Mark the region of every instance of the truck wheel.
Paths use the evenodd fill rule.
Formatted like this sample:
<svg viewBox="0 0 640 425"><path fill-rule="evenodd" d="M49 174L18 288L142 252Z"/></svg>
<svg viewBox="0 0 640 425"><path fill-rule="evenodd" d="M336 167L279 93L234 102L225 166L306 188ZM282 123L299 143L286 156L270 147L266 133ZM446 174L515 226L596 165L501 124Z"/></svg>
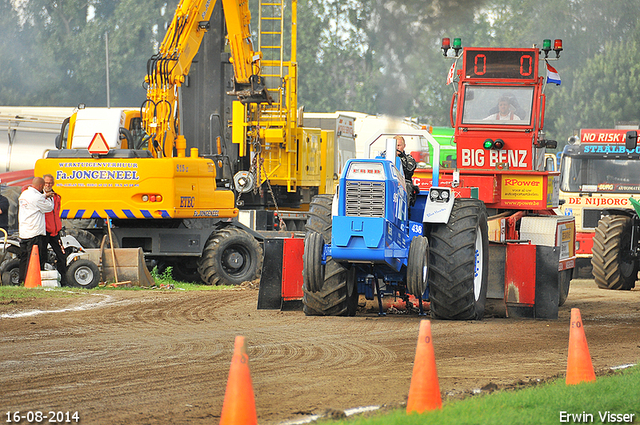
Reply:
<svg viewBox="0 0 640 425"><path fill-rule="evenodd" d="M324 265L322 265L322 256L324 248L324 240L321 234L314 231L311 231L306 234L304 243L303 264L303 281L310 292L317 292L321 291L324 283Z"/></svg>
<svg viewBox="0 0 640 425"><path fill-rule="evenodd" d="M1 277L2 285L7 286L16 286L20 284L19 279L19 258L13 258L15 259L5 260L0 268Z"/></svg>
<svg viewBox="0 0 640 425"><path fill-rule="evenodd" d="M570 282L572 278L573 269L567 269L569 270L564 270L559 273L559 280L558 284L559 292L559 306L563 306L568 296L569 291L570 287Z"/></svg>
<svg viewBox="0 0 640 425"><path fill-rule="evenodd" d="M408 255L407 272L407 288L408 292L418 298L421 297L427 288L428 282L428 265L429 247L427 238L422 236L416 236L412 239Z"/></svg>
<svg viewBox="0 0 640 425"><path fill-rule="evenodd" d="M313 292L307 288L305 283L303 283L303 310L306 316L351 316L355 315L357 304L357 289L355 286L355 268L348 270L337 262L333 261L327 261L325 268L325 278L321 291ZM352 276L348 280L348 274Z"/></svg>
<svg viewBox="0 0 640 425"><path fill-rule="evenodd" d="M638 272L638 261L631 256L631 250L632 218L625 216L608 215L602 218L599 222L593 239L592 258L593 274L598 287L604 289L628 290L634 288Z"/></svg>
<svg viewBox="0 0 640 425"><path fill-rule="evenodd" d="M431 229L429 255L429 277L431 309L432 317L440 319L463 320L482 319L485 308L488 280L488 236L486 207L482 201L475 199L455 199L449 222L445 225L436 225Z"/></svg>
<svg viewBox="0 0 640 425"><path fill-rule="evenodd" d="M193 265L191 260L183 259L185 260L173 262L171 265L172 267L172 274L173 278L177 281L186 282L200 282L201 280L200 275L197 269L197 265Z"/></svg>
<svg viewBox="0 0 640 425"><path fill-rule="evenodd" d="M232 226L228 226L211 234L205 244L202 256L198 262L198 271L204 283L208 285L238 285L246 281L252 281L258 277L261 270L263 259L262 249L254 237L242 230Z"/></svg>
<svg viewBox="0 0 640 425"><path fill-rule="evenodd" d="M92 261L84 259L78 259L70 264L66 273L66 280L67 284L73 287L88 289L96 288L100 281L100 271L97 265Z"/></svg>

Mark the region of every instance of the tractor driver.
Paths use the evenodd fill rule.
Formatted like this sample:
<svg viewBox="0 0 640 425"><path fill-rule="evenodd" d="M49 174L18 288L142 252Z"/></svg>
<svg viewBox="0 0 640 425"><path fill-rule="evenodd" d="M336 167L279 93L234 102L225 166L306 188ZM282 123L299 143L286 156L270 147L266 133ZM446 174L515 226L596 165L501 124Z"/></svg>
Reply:
<svg viewBox="0 0 640 425"><path fill-rule="evenodd" d="M415 159L411 155L407 155L404 151L406 144L404 137L400 135L393 136L396 141L396 154L400 159L402 164L406 185L410 205L413 206L415 202L417 193L419 192L419 188L413 185L412 177L417 166Z"/></svg>
<svg viewBox="0 0 640 425"><path fill-rule="evenodd" d="M498 102L498 110L496 113L492 114L485 118L485 120L502 120L500 121L509 120L520 120L521 118L516 115L513 110L508 96L501 96Z"/></svg>

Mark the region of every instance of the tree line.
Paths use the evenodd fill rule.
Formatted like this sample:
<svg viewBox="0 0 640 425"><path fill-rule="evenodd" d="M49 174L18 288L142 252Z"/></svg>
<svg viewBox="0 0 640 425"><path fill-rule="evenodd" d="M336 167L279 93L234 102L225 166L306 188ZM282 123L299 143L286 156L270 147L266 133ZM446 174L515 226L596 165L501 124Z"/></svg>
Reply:
<svg viewBox="0 0 640 425"><path fill-rule="evenodd" d="M443 58L439 47L442 36L460 37L464 46L489 47L540 47L543 39L563 39L564 48L559 61L552 63L562 76L562 85L547 87L546 137L563 141L579 128L610 128L620 121L640 121L640 4L634 0L485 0L298 0L299 103L306 111L327 112L345 110L416 117L420 122L444 126L449 125L449 107L453 89L444 83L451 61ZM156 51L176 8L177 0L23 0L0 0L0 59L0 104L8 106L75 106L81 102L91 106L106 106L106 39L108 33L110 97L110 106L139 106L146 96L142 86L148 58Z"/></svg>

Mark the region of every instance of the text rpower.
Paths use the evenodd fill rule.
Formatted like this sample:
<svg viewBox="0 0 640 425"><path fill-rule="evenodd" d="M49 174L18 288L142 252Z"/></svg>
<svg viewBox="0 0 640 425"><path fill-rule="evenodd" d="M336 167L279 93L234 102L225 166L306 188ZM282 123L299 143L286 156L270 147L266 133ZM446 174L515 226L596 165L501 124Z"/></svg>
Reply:
<svg viewBox="0 0 640 425"><path fill-rule="evenodd" d="M499 164L508 164L509 168L519 168L528 169L529 167L528 160L529 150L512 150L508 149L498 150L472 149L461 149L461 165L467 167L488 167L492 168Z"/></svg>

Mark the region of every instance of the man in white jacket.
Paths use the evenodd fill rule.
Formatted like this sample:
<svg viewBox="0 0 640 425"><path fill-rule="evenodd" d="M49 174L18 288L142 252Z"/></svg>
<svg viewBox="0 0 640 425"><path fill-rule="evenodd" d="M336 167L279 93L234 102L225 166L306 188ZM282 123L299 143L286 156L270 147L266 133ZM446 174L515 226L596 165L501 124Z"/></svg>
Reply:
<svg viewBox="0 0 640 425"><path fill-rule="evenodd" d="M51 196L43 194L43 191L45 182L43 178L35 176L30 187L23 191L19 198L19 210L18 214L20 245L20 254L19 277L20 282L24 282L28 268L31 252L34 245L38 246L40 264L39 266L41 271L44 267L46 256L46 230L45 213L52 211L54 206Z"/></svg>

